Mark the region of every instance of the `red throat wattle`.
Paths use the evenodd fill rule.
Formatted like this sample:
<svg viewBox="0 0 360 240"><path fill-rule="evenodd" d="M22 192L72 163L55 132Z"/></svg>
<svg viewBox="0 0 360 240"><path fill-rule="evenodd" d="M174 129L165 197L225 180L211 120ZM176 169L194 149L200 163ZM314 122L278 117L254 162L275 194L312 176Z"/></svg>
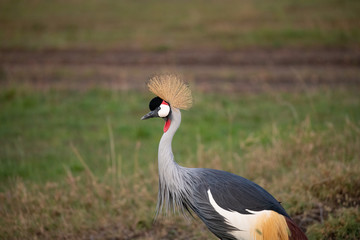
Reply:
<svg viewBox="0 0 360 240"><path fill-rule="evenodd" d="M167 132L168 128L169 129L171 122L171 121L168 117L166 120L166 123L165 123L163 131L166 132ZM165 101L163 100L162 104L166 105L170 105Z"/></svg>
<svg viewBox="0 0 360 240"><path fill-rule="evenodd" d="M163 131L164 129L164 133L167 132L168 128L169 129L171 122L172 121L168 118L167 117L164 127Z"/></svg>

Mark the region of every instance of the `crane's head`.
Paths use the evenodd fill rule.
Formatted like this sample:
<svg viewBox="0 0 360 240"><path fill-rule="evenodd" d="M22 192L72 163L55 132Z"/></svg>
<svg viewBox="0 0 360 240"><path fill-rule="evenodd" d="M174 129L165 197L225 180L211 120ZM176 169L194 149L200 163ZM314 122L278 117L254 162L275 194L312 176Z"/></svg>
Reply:
<svg viewBox="0 0 360 240"><path fill-rule="evenodd" d="M150 112L142 117L141 120L157 117L163 118L165 121L164 132L166 132L169 128L171 123L171 119L170 117L171 113L171 109L169 103L168 103L159 97L156 97L152 99L149 104Z"/></svg>
<svg viewBox="0 0 360 240"><path fill-rule="evenodd" d="M155 76L150 79L147 84L148 87L151 92L158 96L151 100L149 105L150 111L149 113L142 117L142 120L150 118L157 117L163 118L166 122L164 128L164 132L166 132L170 126L171 122L171 108L184 109L189 109L192 105L192 99L191 92L187 85L182 81L175 75L171 74L165 74L163 75Z"/></svg>

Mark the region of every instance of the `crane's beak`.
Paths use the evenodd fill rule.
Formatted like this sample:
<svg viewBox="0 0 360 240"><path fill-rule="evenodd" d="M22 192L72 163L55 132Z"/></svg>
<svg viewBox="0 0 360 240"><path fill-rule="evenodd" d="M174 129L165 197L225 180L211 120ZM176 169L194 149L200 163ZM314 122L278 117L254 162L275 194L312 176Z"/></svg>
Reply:
<svg viewBox="0 0 360 240"><path fill-rule="evenodd" d="M159 111L156 110L152 111L148 113L141 118L141 120L143 120L155 117L159 117L158 112Z"/></svg>

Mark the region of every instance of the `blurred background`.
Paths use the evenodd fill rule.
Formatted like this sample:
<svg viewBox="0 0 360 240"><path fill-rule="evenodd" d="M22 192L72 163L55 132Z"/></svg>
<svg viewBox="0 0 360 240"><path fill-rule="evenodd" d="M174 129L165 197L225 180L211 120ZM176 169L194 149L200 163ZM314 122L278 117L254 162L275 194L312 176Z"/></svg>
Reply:
<svg viewBox="0 0 360 240"><path fill-rule="evenodd" d="M187 167L207 167L227 170L255 181L275 196L311 239L357 239L360 234L360 153L360 0L316 0L280 0L273 2L262 0L223 1L105 0L53 0L0 0L0 216L0 239L215 239L198 220L185 220L178 214L161 218L153 223L157 194L157 146L162 133L162 120L139 121L147 113L152 94L147 91L145 81L155 74L176 73L189 83L194 95L194 108L183 112L183 123L175 137L173 145L176 160Z"/></svg>

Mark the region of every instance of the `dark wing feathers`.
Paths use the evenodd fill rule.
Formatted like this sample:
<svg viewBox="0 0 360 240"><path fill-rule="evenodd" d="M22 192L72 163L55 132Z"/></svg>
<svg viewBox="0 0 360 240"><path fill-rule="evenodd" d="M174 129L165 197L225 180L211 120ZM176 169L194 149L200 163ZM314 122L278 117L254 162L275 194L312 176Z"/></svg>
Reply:
<svg viewBox="0 0 360 240"><path fill-rule="evenodd" d="M211 169L197 169L197 174L200 174L200 179L206 190L210 189L213 197L217 204L224 209L238 212L242 214L250 214L246 209L254 211L268 210L272 210L284 216L289 217L285 210L277 200L269 193L260 186L249 180L231 173L223 171Z"/></svg>
<svg viewBox="0 0 360 240"><path fill-rule="evenodd" d="M192 194L188 195L186 205L196 213L211 231L219 238L223 240L236 240L236 238L230 233L235 230L240 230L228 224L222 215L216 212L210 203L207 191L210 190L214 199L219 206L225 210L238 212L242 214L252 214L245 210L257 211L268 210L272 210L284 216L288 225L291 220L289 216L279 202L269 193L261 187L253 182L237 175L228 172L212 169L196 168L191 170L191 180ZM292 235L291 239L305 239L307 237L299 230L294 231L289 225ZM300 231L302 235L296 234L296 231ZM296 228L296 224L292 227Z"/></svg>

